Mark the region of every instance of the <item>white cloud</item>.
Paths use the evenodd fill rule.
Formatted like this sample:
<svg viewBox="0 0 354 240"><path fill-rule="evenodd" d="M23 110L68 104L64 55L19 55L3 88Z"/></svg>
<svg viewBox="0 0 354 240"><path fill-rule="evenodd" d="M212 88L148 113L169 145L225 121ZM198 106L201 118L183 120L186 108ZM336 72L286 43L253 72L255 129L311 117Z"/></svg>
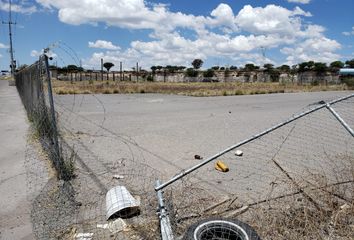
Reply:
<svg viewBox="0 0 354 240"><path fill-rule="evenodd" d="M35 50L33 50L30 52L30 56L33 57L38 57L44 53L44 49L43 49L39 51ZM48 50L50 51L45 54L49 57L55 58L56 56L57 58L57 54L50 50Z"/></svg>
<svg viewBox="0 0 354 240"><path fill-rule="evenodd" d="M221 3L207 16L200 16L170 11L166 5L149 3L143 0L104 0L99 1L79 0L74 1L64 0L35 0L43 6L52 9L58 9L58 16L61 22L74 25L103 23L109 26L114 26L126 29L148 29L152 30L147 40L133 40L127 49L121 49L110 41L100 40L89 42L88 47L106 49L106 51L96 52L91 57L84 60L84 66L99 66L100 59L103 58L107 61L117 62L122 61L133 66L137 60L147 66L156 64L187 65L195 58L200 58L204 60L215 57L241 62L240 56L243 56L244 62L259 62L259 56L260 48L275 49L286 55L287 61L295 61L304 59L327 60L332 57L336 60L338 56L335 52L340 48L340 44L335 41L325 37L325 28L319 25L306 23L304 18L313 16L310 12L305 11L299 7L289 9L272 4L264 7L253 7L249 5L244 6L240 11L235 13L228 4ZM183 29L191 30L193 37L182 35ZM309 1L302 0L297 3L308 3ZM313 50L306 51L305 45ZM272 62L271 58L266 60Z"/></svg>
<svg viewBox="0 0 354 240"><path fill-rule="evenodd" d="M288 2L295 3L307 4L310 3L311 0L287 0Z"/></svg>
<svg viewBox="0 0 354 240"><path fill-rule="evenodd" d="M348 31L342 32L343 35L348 36L354 35L354 27L353 25L352 30L351 32Z"/></svg>
<svg viewBox="0 0 354 240"><path fill-rule="evenodd" d="M281 49L281 53L288 55L287 60L287 64L292 65L301 62L313 60L314 61L325 62L329 63L340 58L340 56L334 52L342 47L337 41L329 39L325 37L319 38L312 38L308 39L303 42L299 42L293 47L285 47Z"/></svg>
<svg viewBox="0 0 354 240"><path fill-rule="evenodd" d="M31 5L25 1L20 2L22 3L12 3L11 6L11 10L14 12L22 13L27 14L31 14L37 12L37 7L32 4ZM0 0L0 10L7 11L9 10L9 2L7 1Z"/></svg>
<svg viewBox="0 0 354 240"><path fill-rule="evenodd" d="M120 47L115 45L110 41L100 40L96 40L96 42L88 42L89 49L90 48L97 48L111 50L119 50L120 48Z"/></svg>
<svg viewBox="0 0 354 240"><path fill-rule="evenodd" d="M31 57L39 57L42 53L41 52L36 50L32 50L30 54Z"/></svg>
<svg viewBox="0 0 354 240"><path fill-rule="evenodd" d="M297 7L292 11L282 7L274 5L268 5L264 8L260 7L253 8L252 6L246 5L240 11L236 17L235 20L239 27L248 32L261 34L266 33L270 34L275 33L280 34L293 35L300 31L301 31L301 20L298 16L311 16L311 14L304 12L301 8Z"/></svg>
<svg viewBox="0 0 354 240"><path fill-rule="evenodd" d="M0 49L4 49L8 48L8 46L2 43L0 43Z"/></svg>

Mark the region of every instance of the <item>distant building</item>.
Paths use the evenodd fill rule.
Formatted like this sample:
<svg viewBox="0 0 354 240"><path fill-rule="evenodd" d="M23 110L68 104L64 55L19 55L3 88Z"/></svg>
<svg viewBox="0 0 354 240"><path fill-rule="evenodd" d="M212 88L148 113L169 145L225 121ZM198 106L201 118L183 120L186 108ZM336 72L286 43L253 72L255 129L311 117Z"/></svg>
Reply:
<svg viewBox="0 0 354 240"><path fill-rule="evenodd" d="M354 68L343 68L339 70L339 74L342 76L354 76Z"/></svg>

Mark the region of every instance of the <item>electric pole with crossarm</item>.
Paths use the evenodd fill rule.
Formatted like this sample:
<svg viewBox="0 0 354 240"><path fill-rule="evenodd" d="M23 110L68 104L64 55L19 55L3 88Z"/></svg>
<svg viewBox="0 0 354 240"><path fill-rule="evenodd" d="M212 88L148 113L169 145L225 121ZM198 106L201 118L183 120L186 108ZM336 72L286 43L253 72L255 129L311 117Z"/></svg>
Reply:
<svg viewBox="0 0 354 240"><path fill-rule="evenodd" d="M9 50L10 54L10 63L11 73L13 77L16 67L16 61L14 59L13 49L12 38L12 25L17 24L14 22L12 22L11 3L12 5L11 0L9 0L9 21L7 22L3 21L2 24L4 24L8 25L9 29L9 36L10 46Z"/></svg>

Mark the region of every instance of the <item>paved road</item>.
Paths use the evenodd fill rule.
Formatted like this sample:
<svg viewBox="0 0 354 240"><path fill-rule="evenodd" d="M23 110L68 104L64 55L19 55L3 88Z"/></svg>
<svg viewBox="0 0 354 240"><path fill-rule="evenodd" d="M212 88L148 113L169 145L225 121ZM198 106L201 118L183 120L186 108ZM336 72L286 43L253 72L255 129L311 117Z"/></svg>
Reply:
<svg viewBox="0 0 354 240"><path fill-rule="evenodd" d="M56 96L57 107L62 113L60 120L75 131L89 135L81 136L82 141L104 161L114 161L117 157L117 152L121 153L130 149L119 148L117 141L106 140L107 131L128 141L131 145L140 147L140 152L136 157L156 167L169 176L179 170L195 163L192 159L195 154L199 154L203 156L209 156L225 148L288 118L294 114L300 112L309 105L322 100L326 101L350 94L350 92L318 92L314 93L298 93L262 95L201 98L181 96L152 94L124 95L96 95ZM65 111L60 105L71 112Z"/></svg>
<svg viewBox="0 0 354 240"><path fill-rule="evenodd" d="M26 140L26 136L28 128L28 124L23 107L15 87L8 85L8 81L0 81L0 134L1 138L0 151L0 239L33 239L32 230L32 226L30 220L30 205L27 199L28 192L26 188L26 172L24 163L25 159Z"/></svg>
<svg viewBox="0 0 354 240"><path fill-rule="evenodd" d="M60 127L70 132L62 131L64 137L80 156L77 166L79 193L83 196L77 200L83 203L81 211L87 222L95 224L98 215L104 212L105 197L106 190L118 184L126 186L132 194L140 196L142 200L142 215L150 219L155 213L156 196L152 186L157 178L166 180L181 170L201 162L194 159L195 153L204 157L210 156L304 110L310 104L316 103L322 100L326 101L350 94L349 92L321 92L319 93L303 93L245 96L237 96L202 98L168 95L148 94L126 95L60 95L55 97L56 107ZM247 204L293 192L294 189L287 176L291 175L293 179L298 179L296 173L320 172L332 174L340 171L338 181L345 175L343 169L351 169L341 162L338 156L345 152L352 154L354 150L353 140L328 111L324 110L304 121L299 121L242 148L245 153L242 158L235 157L232 153L221 158L231 167L229 173L222 173L215 171L213 164L208 164L186 179L190 181L179 181L172 185L173 193L173 203L179 211L180 216L189 215L194 212L199 212L227 195L233 198L237 196L240 203ZM275 153L284 171L291 170L291 174L285 175L271 160ZM282 151L277 152L277 148L282 145L290 131L292 133ZM350 113L354 103L354 99L342 109ZM116 174L125 176L123 180L111 179ZM191 180L198 185L189 185ZM322 150L327 151L325 157ZM88 229L96 229L95 225ZM354 116L350 114L352 121Z"/></svg>

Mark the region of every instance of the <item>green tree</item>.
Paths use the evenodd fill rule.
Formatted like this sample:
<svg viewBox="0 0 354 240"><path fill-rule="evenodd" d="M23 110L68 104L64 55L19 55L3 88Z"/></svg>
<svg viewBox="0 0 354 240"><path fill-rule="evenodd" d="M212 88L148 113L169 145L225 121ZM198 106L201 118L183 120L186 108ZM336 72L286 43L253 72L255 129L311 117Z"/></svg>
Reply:
<svg viewBox="0 0 354 240"><path fill-rule="evenodd" d="M303 72L311 70L313 70L315 66L315 62L313 61L309 61L307 62L303 62L298 65L298 70L299 72Z"/></svg>
<svg viewBox="0 0 354 240"><path fill-rule="evenodd" d="M337 72L339 69L344 67L344 63L340 61L335 61L331 63L330 64L330 71L335 72Z"/></svg>
<svg viewBox="0 0 354 240"><path fill-rule="evenodd" d="M278 68L280 71L285 72L290 72L290 66L288 65L284 65L286 64L282 65L279 67Z"/></svg>
<svg viewBox="0 0 354 240"><path fill-rule="evenodd" d="M192 63L191 63L194 69L200 69L204 62L202 61L204 60L198 59L194 59Z"/></svg>
<svg viewBox="0 0 354 240"><path fill-rule="evenodd" d="M322 74L326 72L328 70L327 65L326 63L318 62L314 63L314 65L313 70L317 72L318 74Z"/></svg>
<svg viewBox="0 0 354 240"><path fill-rule="evenodd" d="M230 66L230 70L234 70L233 71L238 69L237 66L232 66L234 65Z"/></svg>
<svg viewBox="0 0 354 240"><path fill-rule="evenodd" d="M198 71L197 71L193 68L187 68L185 75L188 77L197 77L198 75Z"/></svg>
<svg viewBox="0 0 354 240"><path fill-rule="evenodd" d="M74 72L78 71L78 67L75 65L69 65L65 68L70 72Z"/></svg>
<svg viewBox="0 0 354 240"><path fill-rule="evenodd" d="M214 66L210 69L216 70L215 71L219 70L220 67L218 66Z"/></svg>
<svg viewBox="0 0 354 240"><path fill-rule="evenodd" d="M258 67L251 63L247 63L249 64L245 64L244 69L247 71L253 71L257 69L257 68Z"/></svg>
<svg viewBox="0 0 354 240"><path fill-rule="evenodd" d="M209 69L203 72L203 77L209 78L214 77L214 70L213 69Z"/></svg>
<svg viewBox="0 0 354 240"><path fill-rule="evenodd" d="M151 69L153 74L156 72L157 68L156 66L151 66L151 68L149 69Z"/></svg>
<svg viewBox="0 0 354 240"><path fill-rule="evenodd" d="M350 60L348 60L345 62L346 66L350 68L354 68L354 59Z"/></svg>
<svg viewBox="0 0 354 240"><path fill-rule="evenodd" d="M337 69L342 68L344 67L344 63L341 61L335 61L331 63L330 62L330 67L333 68L339 68Z"/></svg>
<svg viewBox="0 0 354 240"><path fill-rule="evenodd" d="M272 71L270 70L274 69L274 65L269 63L268 64L264 64L264 66L263 66L266 70L267 71Z"/></svg>
<svg viewBox="0 0 354 240"><path fill-rule="evenodd" d="M105 67L108 73L112 67L115 66L113 63L109 62L105 62L103 65L104 69Z"/></svg>

